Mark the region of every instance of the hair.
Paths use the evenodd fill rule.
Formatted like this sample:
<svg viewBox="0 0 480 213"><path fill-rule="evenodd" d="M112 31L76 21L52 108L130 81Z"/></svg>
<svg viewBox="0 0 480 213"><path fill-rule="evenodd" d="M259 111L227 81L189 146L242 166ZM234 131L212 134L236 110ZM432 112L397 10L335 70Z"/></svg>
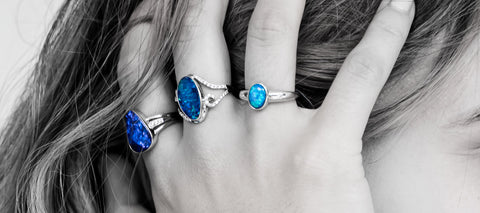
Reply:
<svg viewBox="0 0 480 213"><path fill-rule="evenodd" d="M188 1L176 0L159 0L151 15L129 21L131 14L142 0L67 0L62 6L41 50L36 65L21 99L0 137L0 209L9 212L105 212L103 185L106 175L103 168L105 156L109 153L117 153L135 164L135 157L128 151L122 118L126 111L138 102L137 96L146 90L150 83L149 78L162 75L172 78L174 71L172 52L179 38L179 30L188 6ZM468 44L479 28L478 13L480 3L476 0L416 0L416 15L406 43L392 72L389 82L397 82L416 69L411 68L422 57L433 57L433 63L425 78L392 102L373 111L365 135L365 140L380 137L401 124L393 122L413 105L428 94L443 77L450 75L445 69ZM326 0L307 0L298 40L296 90L303 96L297 102L299 106L307 108L319 107L346 56L362 38L379 5L381 0L336 1ZM122 39L133 24L150 21L155 29L149 63L137 85L128 88L128 92L120 93L116 71ZM232 88L244 88L244 66L247 26L256 2L255 0L231 0L225 20L224 31L229 50L232 70ZM145 189L146 207L153 209L149 189Z"/></svg>

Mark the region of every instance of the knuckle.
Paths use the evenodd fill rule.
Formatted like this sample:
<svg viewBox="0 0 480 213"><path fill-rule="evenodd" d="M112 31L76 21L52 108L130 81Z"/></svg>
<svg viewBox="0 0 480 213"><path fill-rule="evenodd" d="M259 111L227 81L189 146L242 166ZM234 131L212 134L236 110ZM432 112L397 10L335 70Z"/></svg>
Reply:
<svg viewBox="0 0 480 213"><path fill-rule="evenodd" d="M359 153L354 154L350 153L344 153L341 151L337 152L332 152L319 154L311 153L304 153L301 155L296 155L294 159L294 169L297 174L299 174L316 178L317 180L328 181L333 181L335 180L353 177L363 177L362 155Z"/></svg>
<svg viewBox="0 0 480 213"><path fill-rule="evenodd" d="M185 15L184 19L181 24L180 29L179 39L179 43L187 43L194 40L200 36L206 29L206 27L203 27L201 22L200 22L198 17L199 16L194 13L190 13Z"/></svg>
<svg viewBox="0 0 480 213"><path fill-rule="evenodd" d="M119 58L117 64L117 72L120 78L127 77L129 74L138 72L138 67L143 68L146 63L145 59L148 54L148 48L151 43L151 26L148 24L141 24L132 28L125 36L122 42Z"/></svg>
<svg viewBox="0 0 480 213"><path fill-rule="evenodd" d="M309 178L314 179L321 182L329 182L335 178L336 174L342 173L338 170L342 169L342 165L337 161L329 158L329 157L310 154L301 156L297 156L294 160L294 169L295 173L305 178Z"/></svg>
<svg viewBox="0 0 480 213"><path fill-rule="evenodd" d="M284 38L292 31L292 27L288 20L279 12L272 9L265 9L267 10L259 14L252 18L249 25L248 36L251 40L255 40L265 44L269 44L275 42Z"/></svg>
<svg viewBox="0 0 480 213"><path fill-rule="evenodd" d="M178 39L179 44L188 43L195 40L197 37L198 39L199 30L203 29L197 25L193 24L183 24L181 27L181 32Z"/></svg>
<svg viewBox="0 0 480 213"><path fill-rule="evenodd" d="M386 77L386 73L385 69L380 61L376 61L374 57L366 54L362 54L363 50L362 52L353 51L349 56L345 62L347 71L355 80L369 84L374 84L385 81Z"/></svg>
<svg viewBox="0 0 480 213"><path fill-rule="evenodd" d="M377 29L383 34L386 34L385 38L389 38L388 37L399 40L406 40L407 36L408 36L408 32L404 32L399 26L393 24L385 23L385 21L378 20L373 26Z"/></svg>

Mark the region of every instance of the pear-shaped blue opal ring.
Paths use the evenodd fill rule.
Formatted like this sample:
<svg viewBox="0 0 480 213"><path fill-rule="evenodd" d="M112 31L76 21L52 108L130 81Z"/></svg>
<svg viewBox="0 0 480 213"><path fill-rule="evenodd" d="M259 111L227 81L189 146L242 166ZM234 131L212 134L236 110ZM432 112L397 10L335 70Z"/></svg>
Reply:
<svg viewBox="0 0 480 213"><path fill-rule="evenodd" d="M260 83L256 83L248 90L240 90L239 97L241 100L248 101L252 109L257 110L261 110L265 108L269 104L267 103L281 102L294 101L298 96L298 94L294 92L287 92L279 91L269 92L266 86Z"/></svg>
<svg viewBox="0 0 480 213"><path fill-rule="evenodd" d="M181 117L183 117L186 121L197 124L201 122L205 119L208 109L216 106L225 96L229 94L228 86L223 84L214 84L210 83L196 75L190 75L182 77L179 82L177 88L175 92L175 100L178 104L178 111ZM201 85L202 85L213 90L223 90L223 92L217 97L211 94L204 94Z"/></svg>
<svg viewBox="0 0 480 213"><path fill-rule="evenodd" d="M125 116L125 122L128 142L131 150L137 153L144 152L148 150L153 147L155 142L154 137L164 129L172 124L176 122L181 121L181 118L177 112L172 113L168 113L152 116L145 119L143 115L130 109Z"/></svg>

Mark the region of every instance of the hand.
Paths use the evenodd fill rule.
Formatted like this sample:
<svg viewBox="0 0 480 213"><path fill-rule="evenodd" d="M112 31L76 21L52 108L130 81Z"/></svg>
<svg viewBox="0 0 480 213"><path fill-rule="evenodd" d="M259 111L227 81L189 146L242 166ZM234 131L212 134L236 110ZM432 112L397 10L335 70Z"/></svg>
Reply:
<svg viewBox="0 0 480 213"><path fill-rule="evenodd" d="M104 175L106 178L104 184L105 203L106 201L105 212L118 213L145 213L150 212L143 205L145 198L141 196L142 184L137 181L132 181L139 177L134 171L133 167L123 158L117 155L110 155L103 159L103 163L102 168L105 168Z"/></svg>
<svg viewBox="0 0 480 213"><path fill-rule="evenodd" d="M385 83L408 34L414 15L414 2L407 0L384 1L366 33L364 38L346 59L321 107L316 110L301 109L293 102L271 104L262 111L254 111L246 104L229 95L214 108L210 109L205 121L199 125L186 122L169 127L156 137L157 146L143 155L149 172L156 209L160 212L365 212L373 212L372 200L362 164L362 136L372 108L380 91ZM259 0L249 25L245 63L246 88L258 82L265 84L271 91L295 91L296 49L300 22L305 4L305 0ZM174 52L176 81L189 74L195 74L213 83L230 85L230 62L222 28L228 1L206 0L191 3L179 43ZM142 101L136 108L147 116L175 111L177 107L173 101L173 85L163 84L164 79L156 79L150 89L142 97ZM145 58L140 54L148 49L148 45L138 44L138 38L152 39L149 25L145 24L136 27L127 34L122 49L119 66L132 62L144 65ZM136 74L142 69L135 68L118 70L120 78L126 80L122 86L135 81Z"/></svg>

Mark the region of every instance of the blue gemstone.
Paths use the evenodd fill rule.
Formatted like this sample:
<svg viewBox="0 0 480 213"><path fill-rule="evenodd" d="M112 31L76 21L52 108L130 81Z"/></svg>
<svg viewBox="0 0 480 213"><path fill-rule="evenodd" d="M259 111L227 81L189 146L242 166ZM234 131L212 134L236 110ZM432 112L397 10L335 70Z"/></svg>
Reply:
<svg viewBox="0 0 480 213"><path fill-rule="evenodd" d="M146 150L150 147L152 143L152 139L151 134L147 126L142 122L140 118L136 113L132 111L128 111L128 112L125 117L126 128L128 141L131 148L133 150L136 152L142 152Z"/></svg>
<svg viewBox="0 0 480 213"><path fill-rule="evenodd" d="M193 120L199 119L201 108L201 99L199 89L196 85L194 80L187 76L182 78L179 82L177 90L177 94L178 102L179 106L186 116Z"/></svg>
<svg viewBox="0 0 480 213"><path fill-rule="evenodd" d="M248 96L249 102L252 107L256 109L259 109L263 107L267 99L267 94L266 90L264 86L260 84L255 84L250 88Z"/></svg>

